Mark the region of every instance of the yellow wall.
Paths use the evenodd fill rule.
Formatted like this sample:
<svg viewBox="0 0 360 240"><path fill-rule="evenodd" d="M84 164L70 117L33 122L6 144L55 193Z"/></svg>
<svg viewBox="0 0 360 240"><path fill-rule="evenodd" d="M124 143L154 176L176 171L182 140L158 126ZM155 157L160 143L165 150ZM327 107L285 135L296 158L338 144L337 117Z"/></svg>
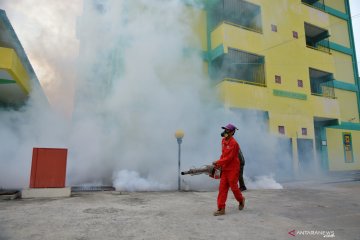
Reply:
<svg viewBox="0 0 360 240"><path fill-rule="evenodd" d="M350 48L349 34L348 29L347 23L346 21L331 15L329 15L330 17L330 24L328 28L330 35L330 41L341 45L346 47Z"/></svg>
<svg viewBox="0 0 360 240"><path fill-rule="evenodd" d="M207 51L207 39L206 18L206 13L204 10L197 8L191 7L190 5L185 8L184 15L186 15L186 19L195 24L191 25L193 33L191 33L187 36L187 44L191 47L196 49L200 49L199 48L203 51ZM197 37L192 36L196 33Z"/></svg>
<svg viewBox="0 0 360 240"><path fill-rule="evenodd" d="M301 4L301 11L299 16L301 16L300 19L302 23L302 27L304 28L304 23L302 22L306 22L322 28L325 29L329 30L331 26L330 20L331 16L325 12L304 4Z"/></svg>
<svg viewBox="0 0 360 240"><path fill-rule="evenodd" d="M357 97L355 92L347 91L345 90L335 89L335 94L337 97L340 105L341 119L343 121L348 122L350 121L355 122L359 122L359 118L357 102Z"/></svg>
<svg viewBox="0 0 360 240"><path fill-rule="evenodd" d="M345 3L344 0L325 0L325 4L330 7L344 13L346 13Z"/></svg>
<svg viewBox="0 0 360 240"><path fill-rule="evenodd" d="M2 69L6 70L23 90L25 93L29 94L30 90L30 81L25 69L22 64L19 58L14 50L9 48L4 48L0 47L0 69Z"/></svg>
<svg viewBox="0 0 360 240"><path fill-rule="evenodd" d="M311 129L313 128L313 117L331 118L340 119L340 108L337 100L317 96L307 95L307 100L303 100L283 97L279 96L274 96L272 90L269 88L234 82L226 81L222 81L218 86L221 99L227 107L242 108L255 109L265 111L269 111L270 121L274 118L277 118L270 125L271 132L278 133L278 126L280 125L287 126L286 136L293 137L297 136L296 133L301 133L301 128L305 126L308 130L308 137L313 137L314 135Z"/></svg>
<svg viewBox="0 0 360 240"><path fill-rule="evenodd" d="M304 21L325 28L329 25L330 21L328 14L312 8L293 0L275 0L271 1L253 0L252 2L261 6L262 22L263 33L259 33L225 23L219 25L212 33L212 48L223 43L225 50L229 47L260 55L265 57L266 88L233 82L223 82L219 84L222 99L227 106L242 108L254 108L269 111L270 115L277 118L273 120L272 128L274 133L278 133L277 124L287 125L286 136L295 137L301 126L308 128L308 137L314 135L312 131L313 117L336 118L340 117L339 105L337 100L312 96L310 86L309 67L332 73L336 72L333 55L306 47ZM306 94L307 100L280 97L273 95L273 89L297 93ZM280 75L282 79L282 84L275 83L275 75ZM271 24L277 24L278 32L271 31ZM292 31L298 31L299 39L293 38ZM303 87L298 87L297 79L303 80Z"/></svg>
<svg viewBox="0 0 360 240"><path fill-rule="evenodd" d="M211 48L214 49L222 44L226 53L228 48L233 48L265 57L265 71L266 87L256 86L233 80L224 80L217 85L220 98L227 107L236 108L255 109L269 112L269 128L272 133L278 134L278 126L285 126L285 136L293 139L294 168L297 168L297 152L296 139L300 138L315 139L314 127L314 117L326 119L339 119L346 121L353 117L357 117L352 122L359 122L356 93L336 89L335 94L338 98L334 99L311 95L309 68L313 68L334 74L336 80L354 84L354 73L352 67L352 59L348 55L335 51L328 53L306 47L304 22L329 30L331 36L330 41L350 48L346 21L301 3L301 0L247 0L261 7L262 33L248 30L234 24L220 23L211 34ZM343 130L327 129L330 170L348 170L356 168L360 169L360 131L352 131L352 136L354 152L354 157L357 156L357 164L347 165L336 160L344 159L343 155L342 134ZM306 94L306 100L277 96L273 95L273 90L282 90L290 93ZM330 7L345 13L345 7L344 0L326 0L325 3ZM280 75L282 79L282 84L275 83L275 75ZM278 30L276 33L271 30L271 24L275 24ZM303 80L303 87L298 87L297 79ZM307 136L302 136L302 128L307 128ZM298 39L293 38L293 31L298 32Z"/></svg>
<svg viewBox="0 0 360 240"><path fill-rule="evenodd" d="M332 171L355 170L360 170L360 131L352 131L340 129L331 129L327 128L326 130L327 142L328 152L329 170ZM344 156L343 136L341 135L345 132L351 132L354 161L353 163L345 163Z"/></svg>
<svg viewBox="0 0 360 240"><path fill-rule="evenodd" d="M270 94L270 90L267 88L245 84L226 81L222 81L218 86L220 97L223 102L224 102L226 106L230 107L245 108L261 110L266 111L269 107L269 102L266 100L269 99Z"/></svg>
<svg viewBox="0 0 360 240"><path fill-rule="evenodd" d="M337 80L348 83L353 84L355 84L355 80L352 62L352 57L349 55L336 51L332 51L332 55L334 60L335 65L335 69L334 78Z"/></svg>
<svg viewBox="0 0 360 240"><path fill-rule="evenodd" d="M224 42L223 25L219 25L211 34L211 49L215 49L218 46L224 43ZM227 48L224 44L224 49L228 49Z"/></svg>
<svg viewBox="0 0 360 240"><path fill-rule="evenodd" d="M305 93L310 93L309 76L309 67L332 73L336 71L332 55L324 52L311 49L306 47L305 41L304 18L313 24L323 27L329 25L329 19L328 14L322 12L298 3L298 1L291 1L276 0L272 1L251 1L259 4L262 10L263 30L262 34L227 24L220 24L211 35L212 49L221 44L224 45L225 52L230 47L244 51L257 54L265 57L266 65L266 78L268 87L282 90L286 89L290 91ZM279 75L284 79L281 85L275 83L274 80L275 75ZM278 24L278 32L271 32L271 23ZM304 88L299 88L296 83L299 78L304 82ZM283 9L284 13L276 15L272 9ZM293 30L298 32L299 38L295 40L292 35ZM287 13L284 8L292 9L292 6L296 6L293 12ZM317 11L315 15L314 11Z"/></svg>
<svg viewBox="0 0 360 240"><path fill-rule="evenodd" d="M319 96L310 95L308 105L303 106L306 108L310 108L314 116L318 117L334 119L340 119L340 108L339 101L336 99L332 99Z"/></svg>
<svg viewBox="0 0 360 240"><path fill-rule="evenodd" d="M200 13L199 18L199 22L198 27L199 31L201 34L201 42L202 48L205 52L206 51L208 47L207 40L207 18L206 11L202 10Z"/></svg>
<svg viewBox="0 0 360 240"><path fill-rule="evenodd" d="M285 136L295 138L300 138L313 139L314 137L313 118L310 116L287 114L286 115L282 114L277 114L272 112L270 115L269 123L270 131L273 133L278 134L278 127L280 126L284 126L285 128ZM307 135L302 135L302 128L306 128L307 130Z"/></svg>

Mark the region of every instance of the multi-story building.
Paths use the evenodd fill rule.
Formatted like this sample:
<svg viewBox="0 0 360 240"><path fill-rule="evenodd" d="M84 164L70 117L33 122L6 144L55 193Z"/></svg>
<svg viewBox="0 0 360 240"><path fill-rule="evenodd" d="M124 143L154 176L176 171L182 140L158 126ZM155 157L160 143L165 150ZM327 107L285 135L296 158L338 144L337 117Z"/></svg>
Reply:
<svg viewBox="0 0 360 240"><path fill-rule="evenodd" d="M326 171L360 170L360 132L359 113L360 109L359 82L351 19L348 0L202 0L183 0L189 7L190 13L194 7L198 9L194 28L200 36L204 60L204 65L209 78L219 90L221 101L228 107L237 111L254 111L263 117L268 128L263 131L268 131L280 139L281 148L290 153L292 159L289 164L291 173L308 172L312 169L320 168ZM93 0L84 2L84 12L82 18L87 19L94 12L105 15L109 2ZM80 18L78 30L83 31L80 46L80 56L87 62L86 53L95 47L86 46L89 32L82 30L88 23ZM107 29L103 27L108 18L100 19L96 35ZM122 58L111 51L106 59ZM98 91L111 84L97 83L102 85L94 88ZM86 29L93 31L96 26ZM91 72L82 74L95 74Z"/></svg>
<svg viewBox="0 0 360 240"><path fill-rule="evenodd" d="M360 130L359 115L360 109L359 80L349 4L347 0L213 0L203 2L205 7L201 11L201 29L202 47L209 76L220 91L221 99L225 105L233 109L250 109L262 112L270 132L288 140L292 156L292 164L294 172L308 171L317 167L328 171L360 170Z"/></svg>
<svg viewBox="0 0 360 240"><path fill-rule="evenodd" d="M23 48L4 10L0 9L0 107L4 108L16 108L24 105L31 92L32 87L40 84ZM43 94L40 90L39 93ZM46 99L45 95L43 99Z"/></svg>

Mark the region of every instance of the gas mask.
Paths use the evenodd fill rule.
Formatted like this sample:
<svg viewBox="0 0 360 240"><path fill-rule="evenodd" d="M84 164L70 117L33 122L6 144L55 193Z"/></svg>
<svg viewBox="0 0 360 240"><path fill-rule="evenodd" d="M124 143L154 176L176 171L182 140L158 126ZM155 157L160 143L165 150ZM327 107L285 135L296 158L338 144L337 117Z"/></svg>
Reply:
<svg viewBox="0 0 360 240"><path fill-rule="evenodd" d="M228 137L229 133L227 130L225 130L221 133L221 137L226 137L224 138Z"/></svg>

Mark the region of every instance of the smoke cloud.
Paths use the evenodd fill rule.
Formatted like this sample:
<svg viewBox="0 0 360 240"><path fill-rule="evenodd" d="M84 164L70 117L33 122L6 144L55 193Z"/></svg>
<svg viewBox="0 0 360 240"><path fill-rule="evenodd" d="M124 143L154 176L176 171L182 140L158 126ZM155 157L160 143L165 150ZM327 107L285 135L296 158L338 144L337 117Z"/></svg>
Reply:
<svg viewBox="0 0 360 240"><path fill-rule="evenodd" d="M45 106L35 90L27 104L21 111L2 111L0 117L1 147L0 154L0 187L23 187L28 186L32 151L32 147L65 147L69 149L67 173L67 186L78 185L94 182L114 186L119 190L160 190L177 189L177 157L178 146L174 134L177 129L182 129L185 133L182 145L181 165L183 170L194 166L198 167L218 159L221 152L221 126L231 122L239 128L236 136L243 150L246 160L245 174L250 177L260 176L280 176L289 169L289 154L282 148L279 139L267 134L266 115L257 112L226 109L217 100L217 92L204 73L203 61L199 53L200 41L190 23L199 17L199 10L189 11L180 0L144 0L122 1L113 0L99 1L84 1L83 5L78 1L51 3L42 0L40 6L51 23L46 23L40 18L35 25L39 29L34 33L22 32L26 25L16 25L15 29L28 52L31 61L44 63L45 75L39 74L44 81L43 86L53 105L52 109ZM36 15L36 11L29 1L5 1L0 6L6 10L12 22L21 22ZM218 183L205 176L185 176L182 183L189 189L214 189ZM261 181L271 180L270 188L279 186L269 178L262 177ZM67 109L73 109L71 118L67 117ZM60 23L72 28L61 30ZM16 15L14 11L20 11L25 15ZM26 13L22 4L27 4ZM76 21L76 39L74 33ZM52 33L52 38L45 33ZM79 8L84 10L78 14Z"/></svg>
<svg viewBox="0 0 360 240"><path fill-rule="evenodd" d="M63 114L70 115L72 110L74 83L76 76L76 65L79 43L76 37L76 16L81 13L82 5L82 0L76 0L53 1L41 0L20 0L16 1L6 0L0 0L0 8L6 11L6 13L19 39L25 50L36 73L41 82L42 87L48 97L50 102L55 109Z"/></svg>

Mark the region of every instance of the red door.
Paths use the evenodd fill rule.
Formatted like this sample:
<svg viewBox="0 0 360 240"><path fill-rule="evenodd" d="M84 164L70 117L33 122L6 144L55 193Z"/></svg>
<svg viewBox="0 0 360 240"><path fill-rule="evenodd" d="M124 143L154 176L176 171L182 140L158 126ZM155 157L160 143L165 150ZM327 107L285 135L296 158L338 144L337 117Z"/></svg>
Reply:
<svg viewBox="0 0 360 240"><path fill-rule="evenodd" d="M49 148L33 148L33 152L31 172L30 183L30 188L61 188L65 187L66 170L67 154L67 149Z"/></svg>

